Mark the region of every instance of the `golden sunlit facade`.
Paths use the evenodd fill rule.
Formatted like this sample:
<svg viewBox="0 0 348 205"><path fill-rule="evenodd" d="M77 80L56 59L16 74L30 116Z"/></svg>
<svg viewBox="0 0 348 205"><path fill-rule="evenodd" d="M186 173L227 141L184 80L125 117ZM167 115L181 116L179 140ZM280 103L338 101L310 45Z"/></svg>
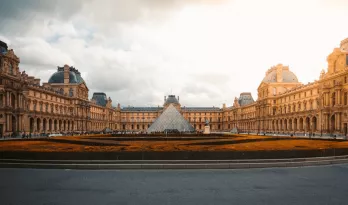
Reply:
<svg viewBox="0 0 348 205"><path fill-rule="evenodd" d="M122 131L138 131L145 132L167 107L172 104L189 123L198 131L203 131L207 120L212 132L225 131L286 134L309 135L334 135L341 136L347 134L348 114L348 104L347 100L348 84L348 38L341 42L340 47L335 49L327 58L328 64L327 71L322 71L318 80L305 85L299 82L296 75L286 66L279 64L269 69L266 73L257 90L259 94L255 102L250 93L241 93L239 98L235 98L233 106L227 107L224 103L222 107L186 107L181 105L178 97L171 95L165 97L163 106L151 107L121 107L119 103L116 108L112 106L112 100L103 93L94 93L92 98L87 97L89 90L79 71L73 67L66 65L58 68L48 81L40 85L40 80L19 71L19 59L12 50L8 50L6 43L0 42L0 135L8 135L25 132L33 133L80 132L101 131L107 128Z"/></svg>
<svg viewBox="0 0 348 205"><path fill-rule="evenodd" d="M336 135L337 136L347 135L348 113L348 104L347 100L348 84L348 39L344 39L341 43L339 48L335 48L331 54L327 57L328 66L327 71L321 71L319 79L311 83L305 84L299 83L296 76L290 71L288 67L280 64L269 69L266 73L265 77L258 88L258 101L245 106L240 106L235 102L233 106L223 113L227 116L232 117L232 121L227 122L243 132L274 133L281 134L314 135L319 136L323 135L330 136Z"/></svg>

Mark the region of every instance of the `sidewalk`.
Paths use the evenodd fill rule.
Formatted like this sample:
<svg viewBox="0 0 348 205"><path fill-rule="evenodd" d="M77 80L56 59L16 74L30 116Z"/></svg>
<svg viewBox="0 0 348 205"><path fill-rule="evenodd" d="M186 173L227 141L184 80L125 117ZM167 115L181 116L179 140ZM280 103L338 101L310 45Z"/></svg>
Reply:
<svg viewBox="0 0 348 205"><path fill-rule="evenodd" d="M278 137L285 137L300 138L317 139L335 139L334 137L329 136L325 135L323 136L317 135L313 136L305 135L298 135L290 136L290 134L265 134L249 133L249 135L257 135L261 136ZM347 137L343 136L337 136L336 139L340 140L347 140ZM248 133L240 133L238 134L248 135Z"/></svg>
<svg viewBox="0 0 348 205"><path fill-rule="evenodd" d="M9 137L3 138L5 137L1 138L0 137L0 141L11 140L15 140L30 139L45 138L49 138L46 136L33 136L30 138L22 138L22 136L18 136L16 137Z"/></svg>

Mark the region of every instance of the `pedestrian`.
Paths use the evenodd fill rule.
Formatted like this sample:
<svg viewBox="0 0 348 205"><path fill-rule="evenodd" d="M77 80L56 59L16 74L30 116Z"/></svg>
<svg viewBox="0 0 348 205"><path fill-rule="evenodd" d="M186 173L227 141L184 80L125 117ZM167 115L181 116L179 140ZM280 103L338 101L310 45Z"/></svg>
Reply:
<svg viewBox="0 0 348 205"><path fill-rule="evenodd" d="M29 133L29 138L33 137L32 136L32 133Z"/></svg>
<svg viewBox="0 0 348 205"><path fill-rule="evenodd" d="M22 137L23 140L25 137L25 132L23 132Z"/></svg>

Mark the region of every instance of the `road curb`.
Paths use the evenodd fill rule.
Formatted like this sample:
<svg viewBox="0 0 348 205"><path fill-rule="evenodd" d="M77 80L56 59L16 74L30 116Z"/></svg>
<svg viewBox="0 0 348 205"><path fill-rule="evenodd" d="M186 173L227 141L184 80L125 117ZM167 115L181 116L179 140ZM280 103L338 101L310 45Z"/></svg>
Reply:
<svg viewBox="0 0 348 205"><path fill-rule="evenodd" d="M299 162L293 161L277 162L255 163L256 162L250 163L201 163L189 164L185 163L177 164L165 164L167 163L159 164L139 164L141 163L133 164L73 164L63 164L41 163L32 163L10 162L4 162L0 163L0 168L27 168L50 169L83 169L92 170L115 169L115 170L122 169L240 169L263 168L288 167L320 166L323 165L327 165L348 163L348 159L332 159L328 160L324 160L304 161Z"/></svg>

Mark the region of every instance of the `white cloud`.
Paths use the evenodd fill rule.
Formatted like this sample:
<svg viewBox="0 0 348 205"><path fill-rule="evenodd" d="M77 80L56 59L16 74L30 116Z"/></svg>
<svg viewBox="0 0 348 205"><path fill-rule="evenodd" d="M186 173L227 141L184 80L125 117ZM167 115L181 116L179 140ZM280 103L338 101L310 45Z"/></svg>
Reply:
<svg viewBox="0 0 348 205"><path fill-rule="evenodd" d="M158 0L83 1L73 0L68 4L64 1L53 1L41 5L39 1L29 4L23 4L18 8L12 3L19 4L19 0L13 0L11 4L5 5L7 14L0 21L2 39L9 42L22 61L21 68L47 81L49 72L66 63L74 66L82 72L91 91L105 91L113 100L115 105L118 101L123 105L162 105L163 95L170 94L172 89L173 94L180 95L183 105L200 106L219 106L223 103L232 104L235 96L239 96L239 92L251 92L256 99L256 90L268 68L279 63L287 64L303 83L317 79L321 70L326 67L326 57L339 42L347 36L348 28L343 25L341 20L348 17L346 1L337 0L331 1L298 0L288 1L270 0L260 1L244 0L222 1L196 0L170 0L166 1Z"/></svg>

